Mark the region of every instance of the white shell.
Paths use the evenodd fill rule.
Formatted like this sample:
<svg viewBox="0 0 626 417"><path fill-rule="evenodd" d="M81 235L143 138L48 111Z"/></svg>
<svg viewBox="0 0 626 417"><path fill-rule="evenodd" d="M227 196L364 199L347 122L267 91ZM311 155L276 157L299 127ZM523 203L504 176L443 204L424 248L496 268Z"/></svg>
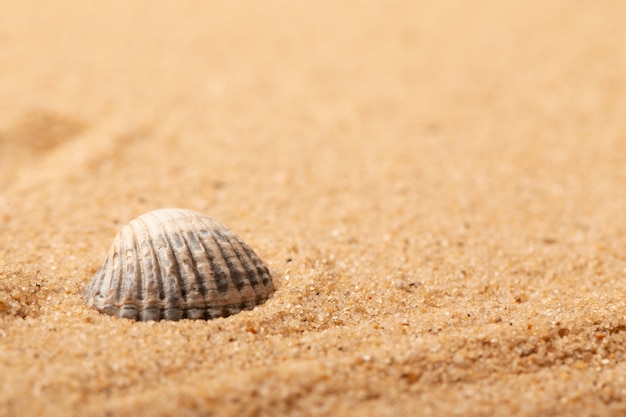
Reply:
<svg viewBox="0 0 626 417"><path fill-rule="evenodd" d="M229 316L245 309L249 310L264 302L275 289L268 270L256 253L225 226L216 220L193 211L180 209L162 209L150 212L133 220L118 233L105 261L85 289L83 297L89 305L104 313L115 316L143 321L153 320L206 319Z"/></svg>

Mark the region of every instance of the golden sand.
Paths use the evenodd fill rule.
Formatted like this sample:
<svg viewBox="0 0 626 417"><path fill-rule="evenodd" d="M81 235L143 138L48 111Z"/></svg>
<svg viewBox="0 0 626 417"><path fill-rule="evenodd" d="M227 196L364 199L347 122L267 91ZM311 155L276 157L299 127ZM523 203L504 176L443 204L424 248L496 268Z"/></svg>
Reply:
<svg viewBox="0 0 626 417"><path fill-rule="evenodd" d="M626 414L626 24L626 2L620 1L327 1L305 3L274 0L260 2L32 1L2 2L0 20L0 416L276 416L463 415L544 416L555 415L600 416ZM160 207L184 207L219 218L256 250L271 270L278 290L266 304L224 320L139 323L110 317L86 308L79 295L105 256L116 232L135 216Z"/></svg>

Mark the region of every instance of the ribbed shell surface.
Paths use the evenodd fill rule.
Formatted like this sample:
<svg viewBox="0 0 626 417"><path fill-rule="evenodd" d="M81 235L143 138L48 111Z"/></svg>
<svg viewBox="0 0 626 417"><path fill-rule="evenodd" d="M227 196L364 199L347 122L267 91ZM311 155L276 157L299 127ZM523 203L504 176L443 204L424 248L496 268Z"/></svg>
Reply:
<svg viewBox="0 0 626 417"><path fill-rule="evenodd" d="M88 304L103 313L120 317L143 321L153 320L206 319L229 316L245 309L249 310L264 302L275 289L268 269L254 251L224 225L214 219L189 210L177 209L162 209L150 212L133 220L118 233L105 261L84 291L84 298Z"/></svg>

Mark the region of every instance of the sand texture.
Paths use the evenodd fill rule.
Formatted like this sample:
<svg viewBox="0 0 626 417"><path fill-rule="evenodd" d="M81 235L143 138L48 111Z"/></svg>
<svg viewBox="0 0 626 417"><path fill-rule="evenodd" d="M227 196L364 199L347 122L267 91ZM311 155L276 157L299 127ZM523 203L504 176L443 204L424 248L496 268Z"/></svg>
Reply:
<svg viewBox="0 0 626 417"><path fill-rule="evenodd" d="M626 415L626 2L620 0L330 1L41 1L26 0L0 3L0 416L479 416ZM265 304L224 320L139 323L107 316L85 306L80 293L103 261L116 233L133 218L163 206L187 208L220 219L254 249L271 270L277 290Z"/></svg>

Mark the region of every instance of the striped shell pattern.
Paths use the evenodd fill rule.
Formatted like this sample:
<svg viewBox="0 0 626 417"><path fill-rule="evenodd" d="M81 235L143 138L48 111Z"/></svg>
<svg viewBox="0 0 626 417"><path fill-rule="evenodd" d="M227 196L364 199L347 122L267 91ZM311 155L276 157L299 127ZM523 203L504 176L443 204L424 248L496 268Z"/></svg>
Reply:
<svg viewBox="0 0 626 417"><path fill-rule="evenodd" d="M264 302L274 291L272 279L267 268L254 251L225 226L216 220L189 210L177 209L163 209L150 212L133 220L118 233L105 261L86 288L83 297L88 304L99 311L110 315L142 321L154 320L209 319L228 316L243 310L249 310Z"/></svg>

